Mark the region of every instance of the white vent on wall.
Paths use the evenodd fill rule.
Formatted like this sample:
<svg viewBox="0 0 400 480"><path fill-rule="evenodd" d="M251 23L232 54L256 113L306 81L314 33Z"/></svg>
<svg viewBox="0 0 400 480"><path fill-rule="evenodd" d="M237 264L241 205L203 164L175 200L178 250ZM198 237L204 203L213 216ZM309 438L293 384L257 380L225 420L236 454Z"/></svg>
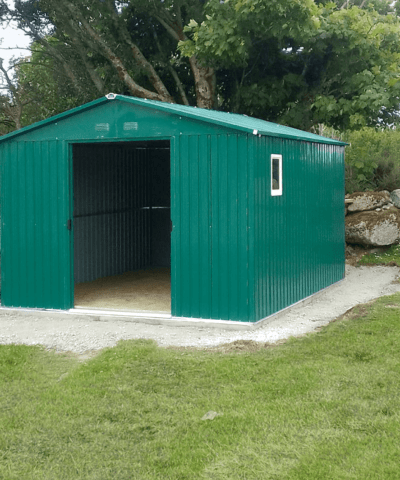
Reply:
<svg viewBox="0 0 400 480"><path fill-rule="evenodd" d="M138 130L138 123L136 122L125 122L123 126L123 130L125 131Z"/></svg>
<svg viewBox="0 0 400 480"><path fill-rule="evenodd" d="M109 123L100 123L95 125L95 130L98 131L108 131L110 130L110 126Z"/></svg>

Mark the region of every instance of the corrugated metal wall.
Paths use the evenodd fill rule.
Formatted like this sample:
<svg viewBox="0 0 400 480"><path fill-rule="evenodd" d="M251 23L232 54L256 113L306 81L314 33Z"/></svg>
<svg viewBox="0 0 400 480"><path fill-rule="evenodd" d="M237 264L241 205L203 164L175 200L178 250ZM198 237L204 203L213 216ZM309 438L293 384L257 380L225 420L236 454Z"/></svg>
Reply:
<svg viewBox="0 0 400 480"><path fill-rule="evenodd" d="M344 273L344 196L343 147L338 147L249 135L220 133L204 135L190 134L171 137L171 212L173 224L171 277L172 283L172 314L176 316L246 321L257 321L341 279ZM2 218L3 226L2 251L2 305L47 308L70 308L73 304L73 270L77 281L88 280L164 261L169 252L169 194L162 187L169 172L168 154L149 142L145 145L100 143L74 145L74 165L69 162L68 142L52 141L4 142L0 152L4 165ZM270 196L270 157L272 153L283 155L283 196ZM71 232L67 228L74 204L75 259L71 259ZM75 189L75 201L71 202L72 183ZM148 168L152 163L153 174Z"/></svg>
<svg viewBox="0 0 400 480"><path fill-rule="evenodd" d="M67 222L70 217L68 150L64 142L54 141L20 142L2 144L0 153L4 167L2 195L2 305L15 307L70 308L72 301L71 267L70 258L70 232L67 228Z"/></svg>
<svg viewBox="0 0 400 480"><path fill-rule="evenodd" d="M119 274L163 263L169 266L170 236L170 181L169 177L170 163L169 146L156 147L157 141L149 144L120 143L108 144L76 144L73 148L74 214L74 274L75 282L83 282L106 276ZM165 203L161 209L160 202Z"/></svg>
<svg viewBox="0 0 400 480"><path fill-rule="evenodd" d="M202 318L225 319L247 321L251 316L249 298L250 294L249 273L254 267L253 260L250 256L248 247L252 233L249 227L248 180L252 166L248 159L249 141L246 135L193 135L177 137L172 156L175 160L172 175L172 196L173 244L172 292L174 296L172 300L172 314L178 316Z"/></svg>
<svg viewBox="0 0 400 480"><path fill-rule="evenodd" d="M256 259L255 292L256 319L261 319L286 307L344 278L344 178L343 147L275 139L261 138L257 141L255 189L255 228L256 246L254 254ZM283 195L272 197L270 193L270 154L283 154Z"/></svg>
<svg viewBox="0 0 400 480"><path fill-rule="evenodd" d="M175 288L174 315L179 316L247 321L257 321L298 301L343 278L344 274L344 194L343 147L292 141L249 135L181 136L176 143L175 164L173 179L174 211L173 254L177 269L172 272ZM283 196L271 196L270 157L273 153L283 155Z"/></svg>

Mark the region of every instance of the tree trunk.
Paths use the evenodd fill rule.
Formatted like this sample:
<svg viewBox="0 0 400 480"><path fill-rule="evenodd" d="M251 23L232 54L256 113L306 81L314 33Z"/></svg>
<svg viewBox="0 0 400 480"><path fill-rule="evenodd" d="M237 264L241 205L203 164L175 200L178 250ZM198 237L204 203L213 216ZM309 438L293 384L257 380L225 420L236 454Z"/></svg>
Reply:
<svg viewBox="0 0 400 480"><path fill-rule="evenodd" d="M210 67L204 67L200 65L196 57L194 56L189 59L195 82L197 106L200 108L211 109L216 109L216 78L214 69Z"/></svg>
<svg viewBox="0 0 400 480"><path fill-rule="evenodd" d="M216 108L217 104L216 91L216 77L214 69L210 67L202 66L195 55L189 59L189 61L195 83L196 99L197 107L202 108L211 109ZM157 19L164 27L169 34L177 41L184 41L188 39L183 30L183 27L180 21L175 21L172 19L164 18L159 15L154 15ZM179 14L177 18L181 18Z"/></svg>

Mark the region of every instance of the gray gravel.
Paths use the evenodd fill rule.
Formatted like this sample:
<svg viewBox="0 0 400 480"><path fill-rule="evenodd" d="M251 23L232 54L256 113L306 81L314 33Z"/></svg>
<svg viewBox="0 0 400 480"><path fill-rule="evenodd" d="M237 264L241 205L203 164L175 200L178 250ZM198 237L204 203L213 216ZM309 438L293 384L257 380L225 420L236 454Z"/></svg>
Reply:
<svg viewBox="0 0 400 480"><path fill-rule="evenodd" d="M346 266L346 279L313 297L306 305L297 305L283 312L260 328L248 331L235 331L212 328L182 327L159 325L152 325L131 321L111 320L97 321L90 317L84 316L67 318L54 315L42 317L34 313L28 315L0 310L0 344L23 344L32 345L39 344L57 351L70 351L82 354L116 345L120 339L153 339L161 346L186 346L209 347L242 339L271 343L294 336L302 335L330 322L356 305L367 302L378 297L400 291L399 275L400 269L396 267L357 267Z"/></svg>

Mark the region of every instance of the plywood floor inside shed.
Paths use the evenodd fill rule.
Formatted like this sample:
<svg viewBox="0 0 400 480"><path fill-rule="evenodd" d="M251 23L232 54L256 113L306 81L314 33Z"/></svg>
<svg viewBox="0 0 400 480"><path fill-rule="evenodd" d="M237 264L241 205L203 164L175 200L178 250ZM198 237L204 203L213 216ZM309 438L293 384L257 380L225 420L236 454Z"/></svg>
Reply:
<svg viewBox="0 0 400 480"><path fill-rule="evenodd" d="M171 312L171 303L170 268L149 268L149 269L130 272L114 276L100 278L93 281L75 284L75 307L126 310L145 310L163 312Z"/></svg>

